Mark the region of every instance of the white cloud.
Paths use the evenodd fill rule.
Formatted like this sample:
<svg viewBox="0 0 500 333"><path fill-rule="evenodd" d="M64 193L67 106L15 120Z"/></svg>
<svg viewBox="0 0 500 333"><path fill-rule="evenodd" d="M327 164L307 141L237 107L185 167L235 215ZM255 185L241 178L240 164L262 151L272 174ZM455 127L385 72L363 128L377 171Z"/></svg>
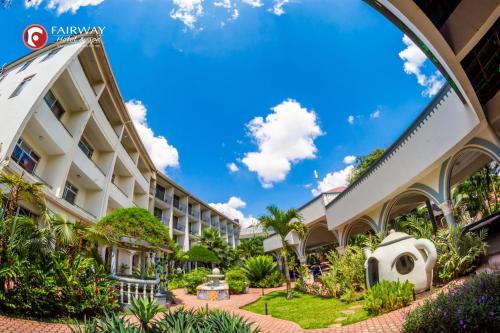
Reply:
<svg viewBox="0 0 500 333"><path fill-rule="evenodd" d="M264 188L271 188L275 182L283 181L291 169L292 164L302 160L315 158L317 149L314 143L314 139L323 134L318 124L318 120L315 113L304 108L297 102L289 99L272 108L273 112L266 117L254 117L247 125L250 135L258 146L258 152L247 152L242 160L249 170L257 173L259 180Z"/></svg>
<svg viewBox="0 0 500 333"><path fill-rule="evenodd" d="M229 163L228 162L227 166L231 173L232 172L237 172L239 171L239 167L233 162Z"/></svg>
<svg viewBox="0 0 500 333"><path fill-rule="evenodd" d="M58 15L68 12L75 14L80 7L92 6L96 6L102 3L105 0L50 0L47 5L47 9L56 9ZM32 8L30 7L38 8L44 0L25 0L24 4L26 8Z"/></svg>
<svg viewBox="0 0 500 333"><path fill-rule="evenodd" d="M169 144L166 138L162 136L156 136L151 128L147 125L147 110L142 101L133 99L126 102L127 109L143 143L147 150L153 162L157 168L164 171L168 167L179 167L179 157L177 149L173 146Z"/></svg>
<svg viewBox="0 0 500 333"><path fill-rule="evenodd" d="M274 0L274 4L272 10L271 10L275 15L280 16L284 14L285 13L283 8L285 4L289 3L289 0Z"/></svg>
<svg viewBox="0 0 500 333"><path fill-rule="evenodd" d="M172 0L174 5L178 7L170 12L170 18L181 20L180 21L187 27L191 29L195 29L195 24L199 17L203 15L203 0Z"/></svg>
<svg viewBox="0 0 500 333"><path fill-rule="evenodd" d="M262 1L263 0L242 0L242 2L256 8L261 7L264 5Z"/></svg>
<svg viewBox="0 0 500 333"><path fill-rule="evenodd" d="M354 122L355 119L353 115L349 115L347 119L347 120L350 125L353 125L354 123Z"/></svg>
<svg viewBox="0 0 500 333"><path fill-rule="evenodd" d="M222 0L218 1L216 1L212 4L215 6L218 7L227 8L225 9L230 9L232 6L231 0Z"/></svg>
<svg viewBox="0 0 500 333"><path fill-rule="evenodd" d="M247 203L240 198L232 195L226 203L210 203L209 205L215 209L219 211L230 218L239 220L240 225L243 227L247 227L258 222L252 215L245 216L240 209L245 208Z"/></svg>
<svg viewBox="0 0 500 333"><path fill-rule="evenodd" d="M344 169L332 172L327 174L319 183L317 187L311 190L312 194L316 196L322 193L330 190L333 188L341 186L346 186L348 178L352 173L354 169L354 165L347 165Z"/></svg>
<svg viewBox="0 0 500 333"><path fill-rule="evenodd" d="M370 115L370 119L374 119L379 118L381 114L381 110L379 109L377 109L377 110L371 113Z"/></svg>
<svg viewBox="0 0 500 333"><path fill-rule="evenodd" d="M348 155L343 158L343 163L350 165L350 164L354 163L355 159L356 161L356 156L352 155Z"/></svg>
<svg viewBox="0 0 500 333"><path fill-rule="evenodd" d="M432 96L436 94L444 83L445 81L441 74L437 71L430 76L422 73L422 69L427 58L425 54L420 49L408 36L404 35L402 40L406 47L405 49L399 52L399 56L404 62L404 70L407 74L416 76L418 84L425 88L422 93L426 96Z"/></svg>

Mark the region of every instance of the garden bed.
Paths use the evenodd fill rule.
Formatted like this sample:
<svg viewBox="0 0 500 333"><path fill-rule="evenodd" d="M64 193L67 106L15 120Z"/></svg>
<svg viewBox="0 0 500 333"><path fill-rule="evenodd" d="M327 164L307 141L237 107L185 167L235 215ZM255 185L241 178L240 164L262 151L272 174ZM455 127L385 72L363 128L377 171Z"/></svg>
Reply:
<svg viewBox="0 0 500 333"><path fill-rule="evenodd" d="M276 291L262 297L256 302L246 306L242 309L260 314L265 314L265 302L268 306L268 314L274 317L294 322L305 329L324 328L328 327L334 324L346 325L365 320L373 316L363 309L364 301L358 301L350 303L346 303L334 298L325 298L294 291L292 300L286 300L286 291Z"/></svg>

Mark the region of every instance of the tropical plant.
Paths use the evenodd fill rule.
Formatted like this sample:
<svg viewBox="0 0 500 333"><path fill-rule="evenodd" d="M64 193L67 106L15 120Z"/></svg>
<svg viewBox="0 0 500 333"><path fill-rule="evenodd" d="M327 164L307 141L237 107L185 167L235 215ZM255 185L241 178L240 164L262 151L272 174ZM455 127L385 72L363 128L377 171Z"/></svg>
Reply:
<svg viewBox="0 0 500 333"><path fill-rule="evenodd" d="M144 332L148 333L154 331L150 325L153 320L155 316L165 311L166 309L156 303L156 300L150 300L145 297L138 298L132 299L132 303L130 308L130 312L139 320L140 326Z"/></svg>
<svg viewBox="0 0 500 333"><path fill-rule="evenodd" d="M244 293L246 289L249 285L249 281L245 274L241 269L233 268L225 273L225 280L229 287L229 290L231 294L240 294Z"/></svg>
<svg viewBox="0 0 500 333"><path fill-rule="evenodd" d="M184 275L184 286L189 294L196 294L196 290L197 286L198 286L204 282L206 282L206 276L212 272L209 269L205 268L199 268L197 269L192 271Z"/></svg>
<svg viewBox="0 0 500 333"><path fill-rule="evenodd" d="M194 245L187 253L190 261L194 262L207 263L219 263L220 261L219 259L214 252L210 250L204 246L200 245Z"/></svg>
<svg viewBox="0 0 500 333"><path fill-rule="evenodd" d="M385 152L385 149L375 149L367 155L357 157L354 163L354 169L352 173L348 179L348 183L351 184L355 182L362 175L375 163L382 157Z"/></svg>
<svg viewBox="0 0 500 333"><path fill-rule="evenodd" d="M398 281L391 281L383 280L370 288L365 296L365 304L364 308L371 313L378 314L392 311L405 306L411 303L413 299L413 291L414 285L408 281L402 283Z"/></svg>
<svg viewBox="0 0 500 333"><path fill-rule="evenodd" d="M456 332L500 332L500 274L496 273L490 274L482 273L476 276L472 276L466 283L456 285L446 292L441 292L434 298L429 298L421 305L414 310L407 316L403 326L403 333L416 333L433 332L437 333Z"/></svg>
<svg viewBox="0 0 500 333"><path fill-rule="evenodd" d="M15 174L0 174L0 183L9 189L4 210L4 217L8 218L16 216L17 210L19 206L19 202L23 201L34 204L40 211L42 217L47 217L47 209L43 194L43 183L31 183L24 180L22 176Z"/></svg>
<svg viewBox="0 0 500 333"><path fill-rule="evenodd" d="M408 214L397 219L396 220L394 226L394 230L404 232L411 235L417 239L421 238L432 239L434 238L434 230L431 221L422 215L415 211L415 212Z"/></svg>
<svg viewBox="0 0 500 333"><path fill-rule="evenodd" d="M174 243L169 236L169 231L153 214L146 209L142 208L133 207L129 208L117 209L97 222L96 226L96 230L110 238L129 237L135 239L144 240L154 245L158 246L168 244L171 248Z"/></svg>
<svg viewBox="0 0 500 333"><path fill-rule="evenodd" d="M446 282L467 274L473 271L477 266L482 258L486 253L487 249L487 245L485 241L486 237L486 232L483 228L478 234L464 230L465 224L458 224L448 228L439 230L435 239L436 248L438 253L436 269L439 277L442 281Z"/></svg>
<svg viewBox="0 0 500 333"><path fill-rule="evenodd" d="M166 332L171 333L214 333L218 332L231 333L260 333L259 328L252 328L250 323L240 316L219 310L208 310L203 308L196 310L181 307L162 313L161 318L155 318L150 314L157 311L147 311L148 315L143 317L143 323L134 312L134 315L141 323L138 328L125 317L120 317L115 314L107 314L101 319L87 321L81 326L71 326L72 333L162 333ZM150 301L141 301L146 308L153 308Z"/></svg>
<svg viewBox="0 0 500 333"><path fill-rule="evenodd" d="M197 237L198 244L204 246L215 254L219 261L219 266L223 269L230 267L235 258L233 249L231 249L227 243L220 235L218 230L205 228L202 233L202 234Z"/></svg>
<svg viewBox="0 0 500 333"><path fill-rule="evenodd" d="M251 257L262 255L264 255L263 238L263 237L258 236L250 238L241 240L239 245L237 249L238 249L239 255L241 259L245 259Z"/></svg>
<svg viewBox="0 0 500 333"><path fill-rule="evenodd" d="M361 290L365 290L365 273L364 264L365 260L362 248L355 246L349 245L345 247L343 255L339 255L334 249L327 254L327 258L330 264L330 269L332 273L337 275L337 279L341 286L342 291L350 289Z"/></svg>
<svg viewBox="0 0 500 333"><path fill-rule="evenodd" d="M263 279L256 283L256 287L263 288L276 288L282 286L285 281L285 280L283 276L279 271L275 270L265 276Z"/></svg>
<svg viewBox="0 0 500 333"><path fill-rule="evenodd" d="M283 258L287 293L287 299L292 299L292 294L291 283L289 271L288 258L288 244L286 240L287 235L291 232L296 232L300 238L304 237L307 232L307 226L303 223L303 219L297 209L291 209L284 211L272 205L266 208L269 214L261 216L259 220L265 230L272 229L281 239L281 257Z"/></svg>
<svg viewBox="0 0 500 333"><path fill-rule="evenodd" d="M250 282L251 287L258 287L260 282L268 275L275 271L277 265L271 256L259 256L255 257L248 258L243 267L241 268L244 273Z"/></svg>

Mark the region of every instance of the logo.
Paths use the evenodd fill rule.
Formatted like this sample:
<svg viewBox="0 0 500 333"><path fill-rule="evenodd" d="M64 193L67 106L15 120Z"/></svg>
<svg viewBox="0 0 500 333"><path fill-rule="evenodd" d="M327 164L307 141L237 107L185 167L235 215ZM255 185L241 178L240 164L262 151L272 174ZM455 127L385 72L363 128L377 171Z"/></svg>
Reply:
<svg viewBox="0 0 500 333"><path fill-rule="evenodd" d="M38 24L32 24L25 28L23 32L23 40L25 45L29 48L34 50L39 49L43 47L47 44L48 38L48 34L45 28Z"/></svg>

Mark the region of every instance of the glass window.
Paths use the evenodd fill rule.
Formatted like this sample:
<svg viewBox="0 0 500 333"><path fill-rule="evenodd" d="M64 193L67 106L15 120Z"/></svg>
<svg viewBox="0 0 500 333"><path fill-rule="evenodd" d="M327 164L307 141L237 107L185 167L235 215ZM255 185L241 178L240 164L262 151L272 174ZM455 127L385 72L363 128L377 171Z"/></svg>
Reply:
<svg viewBox="0 0 500 333"><path fill-rule="evenodd" d="M35 60L33 59L26 61L20 68L17 72L18 73L22 72L23 71L27 68L28 68L30 64Z"/></svg>
<svg viewBox="0 0 500 333"><path fill-rule="evenodd" d="M180 198L176 195L174 195L173 200L173 205L178 208L179 206L179 202Z"/></svg>
<svg viewBox="0 0 500 333"><path fill-rule="evenodd" d="M12 154L12 159L19 165L24 169L30 173L34 173L35 170L40 158L22 139L19 139L16 145Z"/></svg>
<svg viewBox="0 0 500 333"><path fill-rule="evenodd" d="M154 207L154 216L161 221L162 219L162 210L156 207Z"/></svg>
<svg viewBox="0 0 500 333"><path fill-rule="evenodd" d="M156 186L155 196L160 199L163 200L165 199L165 188L159 185Z"/></svg>
<svg viewBox="0 0 500 333"><path fill-rule="evenodd" d="M28 77L24 79L23 80L16 88L10 96L9 98L12 98L17 96L23 91L26 86L32 79L34 75L29 77Z"/></svg>
<svg viewBox="0 0 500 333"><path fill-rule="evenodd" d="M51 58L61 50L61 47L54 49L49 52L41 61L42 62L43 62L50 59Z"/></svg>
<svg viewBox="0 0 500 333"><path fill-rule="evenodd" d="M54 94L50 89L44 97L44 99L47 105L51 110L56 117L59 121L64 114L66 112Z"/></svg>
<svg viewBox="0 0 500 333"><path fill-rule="evenodd" d="M82 137L79 142L78 145L84 154L90 159L92 158L94 151L90 144L86 141L84 137Z"/></svg>
<svg viewBox="0 0 500 333"><path fill-rule="evenodd" d="M65 188L63 194L63 199L72 204L75 204L75 201L78 193L78 189L75 186L68 182L66 182Z"/></svg>

